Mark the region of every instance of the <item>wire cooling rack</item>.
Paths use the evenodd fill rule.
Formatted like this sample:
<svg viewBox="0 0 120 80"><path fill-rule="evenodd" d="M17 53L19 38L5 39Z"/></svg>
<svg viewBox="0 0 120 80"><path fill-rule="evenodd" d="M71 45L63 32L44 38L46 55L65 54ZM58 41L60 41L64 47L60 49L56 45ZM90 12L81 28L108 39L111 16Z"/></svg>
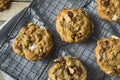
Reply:
<svg viewBox="0 0 120 80"><path fill-rule="evenodd" d="M12 28L8 31L7 30L7 37L6 35L5 39L1 39L0 44L0 69L11 76L12 77L19 80L46 80L48 79L47 74L47 72L49 68L53 63L53 60L59 56L64 56L66 55L75 56L79 58L87 70L88 73L86 74L88 75L87 80L120 80L120 77L111 77L104 74L100 69L96 62L94 54L94 49L96 45L96 41L99 39L111 36L112 35L114 35L119 36L120 34L120 24L118 23L111 23L101 19L98 15L96 11L96 0L34 0L30 6L25 10L23 14L18 20ZM41 60L35 61L31 61L31 62L15 54L13 50L11 45L14 39L22 27L27 25L31 21L38 25L44 25L53 36L53 40L55 44L53 49L48 57L40 61ZM86 42L82 43L71 44L65 43L61 41L59 36L55 28L55 20L56 16L63 7L69 8L73 7L74 8L81 8L88 12L92 21L94 22L95 31L92 35ZM1 33L0 34L4 34L6 33L5 31Z"/></svg>

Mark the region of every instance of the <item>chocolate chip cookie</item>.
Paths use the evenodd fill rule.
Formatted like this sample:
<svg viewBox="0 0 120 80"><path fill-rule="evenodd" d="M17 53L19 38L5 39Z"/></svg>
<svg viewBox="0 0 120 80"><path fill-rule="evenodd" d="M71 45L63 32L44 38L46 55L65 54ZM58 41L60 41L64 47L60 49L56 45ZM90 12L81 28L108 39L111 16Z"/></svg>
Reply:
<svg viewBox="0 0 120 80"><path fill-rule="evenodd" d="M0 0L0 11L2 11L8 8L9 8L11 0Z"/></svg>
<svg viewBox="0 0 120 80"><path fill-rule="evenodd" d="M120 22L120 0L97 0L97 10L100 17L109 21L111 21Z"/></svg>
<svg viewBox="0 0 120 80"><path fill-rule="evenodd" d="M112 37L107 38L99 40L97 43L96 50L95 48L96 56L95 54L97 62L101 69L107 74L111 76L120 76L120 38L112 36Z"/></svg>
<svg viewBox="0 0 120 80"><path fill-rule="evenodd" d="M49 80L86 80L87 74L86 70L78 58L74 57L70 57L66 56L64 57L58 57L58 58L54 60L54 64L52 65L48 71L48 74Z"/></svg>
<svg viewBox="0 0 120 80"><path fill-rule="evenodd" d="M63 8L57 16L56 19L56 29L59 34L61 37L62 41L64 41L70 43L83 42L87 40L94 31L94 27L92 22L86 12L81 9L76 9L74 8L70 9L64 8L64 10Z"/></svg>
<svg viewBox="0 0 120 80"><path fill-rule="evenodd" d="M50 52L53 46L53 43L51 35L43 26L38 26L32 23L30 23L29 22L28 27L24 27L22 28L17 36L14 41L12 45L14 52L21 56L26 58L27 59L32 61L33 60L38 60L43 58L47 56Z"/></svg>

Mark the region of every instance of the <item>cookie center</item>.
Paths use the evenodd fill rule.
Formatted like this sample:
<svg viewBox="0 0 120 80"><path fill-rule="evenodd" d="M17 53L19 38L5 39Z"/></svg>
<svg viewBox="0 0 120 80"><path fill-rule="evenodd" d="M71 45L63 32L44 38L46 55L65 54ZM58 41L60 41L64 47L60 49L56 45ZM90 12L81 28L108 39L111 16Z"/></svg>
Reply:
<svg viewBox="0 0 120 80"><path fill-rule="evenodd" d="M84 24L84 23L83 19L82 14L78 14L74 15L71 11L68 11L63 18L62 22L64 23L63 26L67 29L71 31L73 33L75 33L71 35L74 40L76 40L82 36L82 33L80 31L82 27ZM69 35L70 35L70 34L69 33Z"/></svg>

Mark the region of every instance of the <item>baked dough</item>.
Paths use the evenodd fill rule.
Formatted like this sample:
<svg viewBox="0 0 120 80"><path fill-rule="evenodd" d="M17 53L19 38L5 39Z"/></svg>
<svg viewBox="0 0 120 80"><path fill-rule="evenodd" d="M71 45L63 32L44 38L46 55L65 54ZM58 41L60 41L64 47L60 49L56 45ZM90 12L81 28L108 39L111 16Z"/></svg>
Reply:
<svg viewBox="0 0 120 80"><path fill-rule="evenodd" d="M120 0L97 0L97 10L100 17L107 20L113 22L111 21L120 22Z"/></svg>
<svg viewBox="0 0 120 80"><path fill-rule="evenodd" d="M97 40L97 45L95 50L96 54L95 54L97 62L101 69L107 74L113 76L120 76L120 38L116 37L108 37L110 38L105 38L98 41Z"/></svg>
<svg viewBox="0 0 120 80"><path fill-rule="evenodd" d="M51 35L43 26L38 26L32 23L30 23L29 22L28 27L23 27L20 31L16 38L15 37L15 42L14 40L12 47L13 45L13 48L14 52L23 57L24 57L29 60L38 60L43 58L47 56L50 52L53 46L53 43Z"/></svg>
<svg viewBox="0 0 120 80"><path fill-rule="evenodd" d="M63 8L57 16L56 19L56 29L59 34L61 37L62 41L64 41L70 43L83 42L87 40L94 31L93 23L92 22L86 12L81 9L76 9L74 8L70 9L64 8L64 10Z"/></svg>
<svg viewBox="0 0 120 80"><path fill-rule="evenodd" d="M54 60L54 64L52 65L48 71L48 74L49 80L86 80L87 75L87 71L86 70L78 58L74 57L64 56L66 57L60 57Z"/></svg>

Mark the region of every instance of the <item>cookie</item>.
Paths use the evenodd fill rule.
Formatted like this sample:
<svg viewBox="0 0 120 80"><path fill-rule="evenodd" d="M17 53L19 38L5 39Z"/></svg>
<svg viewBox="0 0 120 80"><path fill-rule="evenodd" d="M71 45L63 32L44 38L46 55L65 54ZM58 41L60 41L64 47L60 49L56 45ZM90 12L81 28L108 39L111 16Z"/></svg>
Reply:
<svg viewBox="0 0 120 80"><path fill-rule="evenodd" d="M97 0L97 9L98 15L102 18L112 22L120 22L120 0Z"/></svg>
<svg viewBox="0 0 120 80"><path fill-rule="evenodd" d="M11 0L0 0L0 11L2 11L8 8L9 8Z"/></svg>
<svg viewBox="0 0 120 80"><path fill-rule="evenodd" d="M38 26L32 23L30 23L29 22L28 27L24 27L22 28L17 36L14 41L12 45L14 52L23 57L27 59L32 61L33 60L37 60L42 59L47 56L50 52L53 46L53 43L51 35L43 26Z"/></svg>
<svg viewBox="0 0 120 80"><path fill-rule="evenodd" d="M72 8L73 9L68 9L64 8L66 9L62 9L60 13L57 15L56 20L56 29L59 34L61 37L62 41L64 41L70 43L83 42L87 40L94 31L93 23L92 22L86 12L85 13L82 9L78 9Z"/></svg>
<svg viewBox="0 0 120 80"><path fill-rule="evenodd" d="M95 51L96 54L95 54L97 62L97 63L100 67L102 70L103 71L107 74L111 76L120 76L120 38L116 37L108 37L110 38L105 38L98 41L97 40L97 45Z"/></svg>
<svg viewBox="0 0 120 80"><path fill-rule="evenodd" d="M86 70L78 58L74 57L70 57L67 56L63 57L58 57L58 58L54 60L54 64L49 68L48 72L48 76L49 80L86 80L87 75L87 71Z"/></svg>

